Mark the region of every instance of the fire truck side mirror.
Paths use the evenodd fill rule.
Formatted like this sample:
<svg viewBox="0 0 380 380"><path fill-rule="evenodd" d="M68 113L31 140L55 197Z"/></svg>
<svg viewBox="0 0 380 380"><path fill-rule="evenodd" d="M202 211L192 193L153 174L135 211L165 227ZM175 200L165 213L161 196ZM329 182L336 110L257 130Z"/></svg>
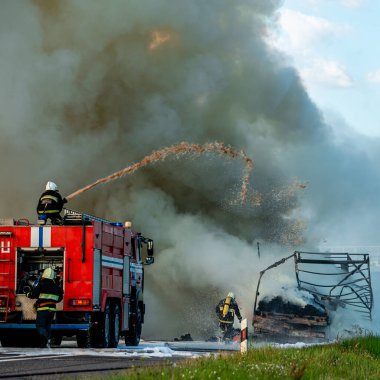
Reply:
<svg viewBox="0 0 380 380"><path fill-rule="evenodd" d="M145 265L149 265L154 263L154 259L153 254L154 256L154 251L153 240L149 239L148 238L146 242L147 246L147 257L145 261Z"/></svg>
<svg viewBox="0 0 380 380"><path fill-rule="evenodd" d="M147 253L148 257L153 257L154 253L153 240L149 239L147 242Z"/></svg>
<svg viewBox="0 0 380 380"><path fill-rule="evenodd" d="M152 255L151 257L147 257L145 261L144 265L150 265L154 263L154 258Z"/></svg>

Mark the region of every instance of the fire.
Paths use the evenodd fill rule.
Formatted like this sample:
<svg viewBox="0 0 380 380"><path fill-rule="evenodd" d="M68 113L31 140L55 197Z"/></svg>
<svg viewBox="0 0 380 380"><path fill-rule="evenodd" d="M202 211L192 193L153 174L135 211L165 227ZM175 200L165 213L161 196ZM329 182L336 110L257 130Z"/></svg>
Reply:
<svg viewBox="0 0 380 380"><path fill-rule="evenodd" d="M171 35L169 32L165 31L153 31L152 34L152 38L149 46L149 50L153 50L157 48L167 42L171 39Z"/></svg>

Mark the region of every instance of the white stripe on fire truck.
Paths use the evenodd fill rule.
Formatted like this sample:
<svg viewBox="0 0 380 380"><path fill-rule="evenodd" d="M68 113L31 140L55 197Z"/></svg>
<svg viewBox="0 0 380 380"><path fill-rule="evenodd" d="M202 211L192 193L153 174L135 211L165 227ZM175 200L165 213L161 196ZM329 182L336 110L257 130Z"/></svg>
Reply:
<svg viewBox="0 0 380 380"><path fill-rule="evenodd" d="M110 267L118 269L122 269L123 267L123 260L118 258L115 258L107 256L102 256L102 266Z"/></svg>
<svg viewBox="0 0 380 380"><path fill-rule="evenodd" d="M137 273L142 273L142 264L130 263L130 265L131 269L132 269Z"/></svg>
<svg viewBox="0 0 380 380"><path fill-rule="evenodd" d="M51 227L31 227L31 247L51 247Z"/></svg>

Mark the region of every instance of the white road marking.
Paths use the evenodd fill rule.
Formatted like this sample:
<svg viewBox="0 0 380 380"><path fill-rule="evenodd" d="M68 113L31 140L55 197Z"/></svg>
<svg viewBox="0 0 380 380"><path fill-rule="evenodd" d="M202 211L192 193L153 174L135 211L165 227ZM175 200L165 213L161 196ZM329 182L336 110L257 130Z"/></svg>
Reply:
<svg viewBox="0 0 380 380"><path fill-rule="evenodd" d="M5 362L18 361L25 360L38 359L42 359L46 358L47 359L57 358L61 358L64 356L68 356L66 355L52 355L42 356L38 355L28 356L22 356L21 353L18 357L10 358L4 358L0 357L0 362Z"/></svg>

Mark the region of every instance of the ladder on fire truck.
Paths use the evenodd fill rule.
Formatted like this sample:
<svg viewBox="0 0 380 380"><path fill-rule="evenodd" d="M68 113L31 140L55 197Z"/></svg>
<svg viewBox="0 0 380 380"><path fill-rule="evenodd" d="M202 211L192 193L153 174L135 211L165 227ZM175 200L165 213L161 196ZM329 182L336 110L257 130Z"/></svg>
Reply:
<svg viewBox="0 0 380 380"><path fill-rule="evenodd" d="M94 221L96 221L116 226L122 226L122 223L112 222L108 220L101 218L88 214L79 212L65 208L63 209L64 213L63 220L65 225L66 224L90 224Z"/></svg>
<svg viewBox="0 0 380 380"><path fill-rule="evenodd" d="M0 323L7 321L8 314L10 310L10 304L12 280L12 276L10 275L11 269L11 265L14 261L11 257L12 251L10 245L5 246L3 242L0 242L0 253L1 251L0 268L1 268L0 277L9 279L7 281L5 280L1 286L0 284Z"/></svg>

